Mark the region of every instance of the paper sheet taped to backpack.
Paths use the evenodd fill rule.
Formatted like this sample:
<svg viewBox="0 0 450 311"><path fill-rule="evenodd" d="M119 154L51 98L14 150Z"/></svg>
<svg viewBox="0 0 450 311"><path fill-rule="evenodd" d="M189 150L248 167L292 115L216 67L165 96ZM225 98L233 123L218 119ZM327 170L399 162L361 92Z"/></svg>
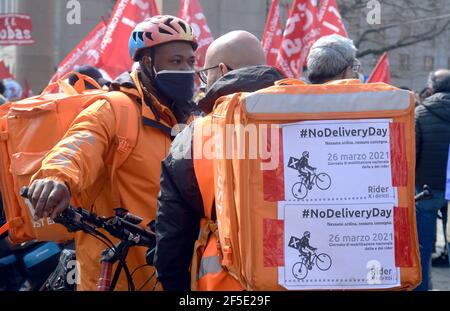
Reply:
<svg viewBox="0 0 450 311"><path fill-rule="evenodd" d="M387 202L396 203L396 192L392 185L390 158L390 149L389 120L383 119L372 119L374 120L320 121L310 121L284 125L282 127L283 162L286 164L284 169L285 191L285 200L290 201L299 201L303 203L380 203Z"/></svg>
<svg viewBox="0 0 450 311"><path fill-rule="evenodd" d="M288 289L367 289L396 287L400 285L400 269L396 266L394 240L394 209L397 204L397 188L393 186L390 149L390 127L391 119L371 119L367 120L342 120L308 121L282 125L282 135L285 201L278 202L278 218L284 220L284 267L279 268L279 284Z"/></svg>

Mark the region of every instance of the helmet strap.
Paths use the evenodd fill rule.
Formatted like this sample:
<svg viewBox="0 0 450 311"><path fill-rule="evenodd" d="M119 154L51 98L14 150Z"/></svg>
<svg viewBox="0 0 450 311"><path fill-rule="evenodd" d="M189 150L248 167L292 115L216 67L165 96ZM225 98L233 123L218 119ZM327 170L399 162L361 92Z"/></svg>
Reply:
<svg viewBox="0 0 450 311"><path fill-rule="evenodd" d="M141 70L144 75L151 81L155 80L154 79L154 74L152 74L142 60L138 63L140 63ZM152 64L152 69L153 69L153 65ZM155 70L151 70L153 71Z"/></svg>
<svg viewBox="0 0 450 311"><path fill-rule="evenodd" d="M156 76L155 61L155 51L152 47L150 50L150 51L151 67L152 67L151 70L145 65L142 59L144 58L142 57L140 61L139 61L141 69L144 75L152 82L153 82Z"/></svg>

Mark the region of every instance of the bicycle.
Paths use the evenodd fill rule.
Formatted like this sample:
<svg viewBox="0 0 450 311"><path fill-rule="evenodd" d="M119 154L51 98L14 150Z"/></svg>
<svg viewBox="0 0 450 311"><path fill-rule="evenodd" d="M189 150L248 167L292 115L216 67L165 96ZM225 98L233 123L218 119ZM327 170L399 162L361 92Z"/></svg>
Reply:
<svg viewBox="0 0 450 311"><path fill-rule="evenodd" d="M111 217L98 216L94 213L89 212L80 207L70 206L55 218L55 222L59 223L65 226L69 232L82 231L93 236L103 242L107 247L102 253L100 275L98 279L97 286L97 291L113 291L116 285L123 268L127 279L129 291L135 291L135 286L132 278L132 274L145 266L150 266L147 259L147 265L141 266L137 268L131 274L125 260L127 256L129 248L135 246L144 246L149 248L149 254L155 251L156 241L154 232L143 228L139 226L143 219L130 213L126 209L120 208L114 209L115 215ZM113 236L121 241L113 245L111 240L104 234L97 229L99 228L103 229ZM28 188L22 188L20 195L27 199ZM152 276L139 288L141 289L156 275L153 272ZM111 278L113 265L118 262L113 278Z"/></svg>
<svg viewBox="0 0 450 311"><path fill-rule="evenodd" d="M292 192L293 196L297 199L304 199L308 193L308 189L311 189L314 184L321 190L326 190L330 188L331 184L331 180L330 176L326 173L322 173L316 174L315 171L312 175L309 184L306 180L305 176L302 177L301 181L295 183L292 187Z"/></svg>
<svg viewBox="0 0 450 311"><path fill-rule="evenodd" d="M319 270L324 271L329 270L332 264L332 260L330 256L325 253L320 253L318 256L315 251L311 256L309 264L306 256L302 254L302 261L298 262L293 265L292 270L293 275L296 279L301 280L305 279L308 274L308 272L315 264Z"/></svg>

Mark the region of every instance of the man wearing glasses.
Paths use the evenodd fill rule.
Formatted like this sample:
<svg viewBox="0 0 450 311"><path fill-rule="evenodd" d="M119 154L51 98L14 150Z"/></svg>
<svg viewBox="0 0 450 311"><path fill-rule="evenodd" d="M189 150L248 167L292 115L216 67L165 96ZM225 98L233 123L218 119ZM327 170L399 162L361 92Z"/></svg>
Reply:
<svg viewBox="0 0 450 311"><path fill-rule="evenodd" d="M250 66L265 65L266 61L264 53L260 47L261 45L258 39L250 33L243 31L234 31L224 35L213 42L207 51L204 68L198 72L200 78L203 83L206 84L206 89L210 88L214 82L227 73L235 69Z"/></svg>
<svg viewBox="0 0 450 311"><path fill-rule="evenodd" d="M335 34L333 35L325 36L316 41L311 48L310 52L307 59L308 75L309 81L313 84L323 84L334 80L349 79L359 79L361 64L356 58L357 49L354 45L352 40Z"/></svg>
<svg viewBox="0 0 450 311"><path fill-rule="evenodd" d="M157 248L155 258L155 265L157 269L158 279L162 284L165 290L189 290L191 283L189 269L192 257L194 245L199 233L200 219L205 215L203 203L194 169L194 165L191 154L195 121L176 137L172 144L169 154L162 164L161 183L156 224ZM197 73L206 87L205 97L199 101L199 106L206 114L210 113L216 101L219 97L239 92L251 92L274 85L275 81L285 78L276 68L265 66L265 56L260 41L251 33L244 31L234 31L224 35L213 42L207 50L204 69ZM215 183L211 175L211 186Z"/></svg>

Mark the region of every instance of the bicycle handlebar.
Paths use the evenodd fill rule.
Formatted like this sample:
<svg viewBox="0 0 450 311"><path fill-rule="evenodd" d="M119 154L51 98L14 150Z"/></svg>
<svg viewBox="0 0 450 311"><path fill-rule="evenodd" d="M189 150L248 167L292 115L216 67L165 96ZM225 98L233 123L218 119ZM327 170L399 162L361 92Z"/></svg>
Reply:
<svg viewBox="0 0 450 311"><path fill-rule="evenodd" d="M115 209L115 216L111 217L100 217L93 213L89 212L81 207L75 208L69 205L69 207L56 217L54 221L63 225L67 228L69 232L73 232L82 230L87 233L95 233L97 228L101 228L105 230L114 237L124 241L132 242L134 245L141 246L153 247L155 243L155 235L154 233L139 226L142 221L141 217L129 213L126 209L120 208ZM21 197L28 198L28 188L23 188L20 193Z"/></svg>

